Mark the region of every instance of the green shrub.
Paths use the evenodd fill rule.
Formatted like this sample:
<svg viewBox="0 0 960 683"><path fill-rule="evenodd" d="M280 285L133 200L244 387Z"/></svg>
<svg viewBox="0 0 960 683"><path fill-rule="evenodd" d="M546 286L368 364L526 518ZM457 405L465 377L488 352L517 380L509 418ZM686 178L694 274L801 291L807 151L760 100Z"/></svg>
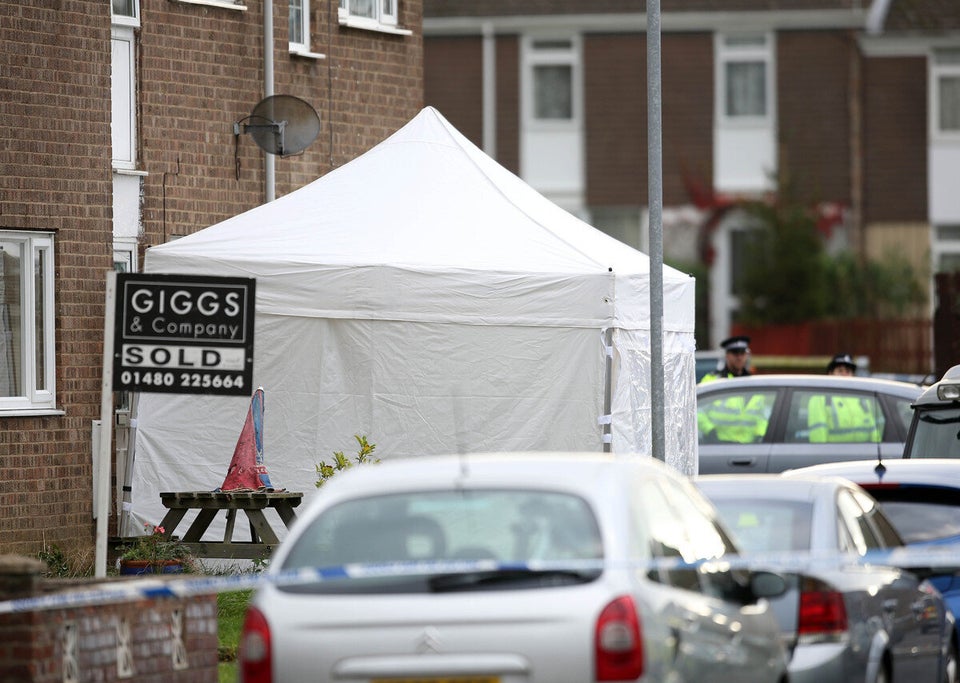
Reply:
<svg viewBox="0 0 960 683"><path fill-rule="evenodd" d="M322 461L315 466L318 478L315 484L317 488L321 487L338 472L352 467L354 463L363 464L368 462L379 463L379 459L370 457L377 446L368 442L366 436L354 435L359 445L359 450L353 461L341 451L333 452L334 460L332 465Z"/></svg>

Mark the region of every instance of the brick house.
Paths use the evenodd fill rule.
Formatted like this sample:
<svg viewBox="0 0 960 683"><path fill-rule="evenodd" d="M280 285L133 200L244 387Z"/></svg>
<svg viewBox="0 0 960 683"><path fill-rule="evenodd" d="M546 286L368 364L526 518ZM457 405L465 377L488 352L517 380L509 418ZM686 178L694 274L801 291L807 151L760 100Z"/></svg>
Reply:
<svg viewBox="0 0 960 683"><path fill-rule="evenodd" d="M714 222L716 208L732 197L759 197L775 188L777 174L788 174L803 199L820 207L831 226L831 246L879 258L891 250L903 254L921 274L956 269L960 264L960 2L943 0L661 0L661 31L663 246L666 259L683 263L710 262L710 344L724 338L735 320L737 302L733 281L738 243L746 233L745 215L733 211ZM508 0L424 0L424 63L425 103L435 106L478 145L555 202L621 240L646 251L647 151L646 3L642 0L543 0L519 3Z"/></svg>
<svg viewBox="0 0 960 683"><path fill-rule="evenodd" d="M92 517L92 440L100 413L106 271L113 269L136 271L147 247L193 232L296 189L361 154L407 122L422 108L422 0L278 0L250 3L239 0L75 0L34 3L0 0L0 73L2 77L4 124L0 130L0 407L0 553L34 554L46 544L92 556L95 527ZM284 157L265 155L248 133L234 134L234 128L266 94L291 95L309 103L319 116L320 134L301 154ZM272 26L270 55L264 51L266 27ZM273 7L265 22L264 7Z"/></svg>

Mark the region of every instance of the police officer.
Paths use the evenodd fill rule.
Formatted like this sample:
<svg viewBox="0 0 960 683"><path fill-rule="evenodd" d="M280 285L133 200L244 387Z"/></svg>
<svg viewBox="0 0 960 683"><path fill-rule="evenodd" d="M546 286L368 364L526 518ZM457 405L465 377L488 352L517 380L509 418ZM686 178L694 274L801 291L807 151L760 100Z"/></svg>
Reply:
<svg viewBox="0 0 960 683"><path fill-rule="evenodd" d="M725 364L715 372L704 375L700 383L704 383L721 378L751 376L748 366L750 349L749 350L750 336L741 335L728 338L721 342L721 346L725 351Z"/></svg>
<svg viewBox="0 0 960 683"><path fill-rule="evenodd" d="M857 369L857 365L849 353L841 353L834 356L827 365L826 371L828 375L834 375L851 376L855 375Z"/></svg>
<svg viewBox="0 0 960 683"><path fill-rule="evenodd" d="M762 394L749 395L733 394L726 397L711 400L708 404L698 407L698 428L704 442L752 443L762 440L768 424L765 402ZM748 368L750 337L742 335L731 337L720 343L725 352L725 364L714 373L709 373L701 379L701 384L724 378L746 377L752 375Z"/></svg>
<svg viewBox="0 0 960 683"><path fill-rule="evenodd" d="M813 443L876 443L880 441L880 434L874 413L877 408L875 403L866 406L864 400L852 394L812 396L808 404L809 441ZM857 366L850 353L839 353L831 359L827 367L827 375L852 376L856 373Z"/></svg>

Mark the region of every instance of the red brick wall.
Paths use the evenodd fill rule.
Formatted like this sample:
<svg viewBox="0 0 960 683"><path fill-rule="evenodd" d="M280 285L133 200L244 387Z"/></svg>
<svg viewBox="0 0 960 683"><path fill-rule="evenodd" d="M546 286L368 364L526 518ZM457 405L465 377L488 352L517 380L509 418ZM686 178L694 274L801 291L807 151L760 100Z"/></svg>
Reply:
<svg viewBox="0 0 960 683"><path fill-rule="evenodd" d="M647 180L646 41L639 35L588 34L583 37L585 132L587 203L591 205L646 204Z"/></svg>
<svg viewBox="0 0 960 683"><path fill-rule="evenodd" d="M150 171L145 190L145 224L150 244L160 243L172 234L188 234L262 203L264 196L264 154L248 134L239 136L239 181L237 177L233 123L246 117L263 95L262 4L249 2L246 12L156 0L144 3L141 37L142 79L142 150L145 169ZM423 107L423 67L420 1L400 0L400 26L415 31L412 36L397 36L339 26L335 0L312 4L311 49L327 56L320 60L291 56L287 50L287 3L275 2L274 94L293 95L309 102L320 116L321 130L316 140L300 155L275 159L277 197L287 194L362 154L404 125Z"/></svg>
<svg viewBox="0 0 960 683"><path fill-rule="evenodd" d="M850 34L838 32L780 32L777 36L777 98L780 148L780 168L796 186L800 198L817 201L839 201L850 205L850 121L851 75L850 60L856 47Z"/></svg>
<svg viewBox="0 0 960 683"><path fill-rule="evenodd" d="M5 550L38 550L43 543L92 545L90 424L99 418L105 271L112 266L112 184L110 150L110 4L94 0L75 0L61 3L0 2L0 71L3 81L3 124L0 136L0 230L55 230L57 400L63 414L43 417L0 417L0 546Z"/></svg>
<svg viewBox="0 0 960 683"><path fill-rule="evenodd" d="M514 173L519 175L520 163L519 140L520 132L520 45L519 38L514 35L499 35L497 39L496 61L497 65L497 159L499 163Z"/></svg>
<svg viewBox="0 0 960 683"><path fill-rule="evenodd" d="M100 418L105 273L112 268L111 59L110 3L99 0L36 2L0 0L0 76L3 80L4 125L0 130L0 230L55 230L57 407L64 415L21 417L0 416L0 552L36 553L45 544L91 556L96 528L92 519L91 422ZM138 120L140 169L148 174L143 180L143 245L159 244L176 235L188 234L263 203L264 197L264 154L247 134L234 138L233 124L248 115L263 95L262 2L248 2L246 11L159 0L141 0L137 77L140 85ZM313 4L311 49L328 56L322 61L289 56L287 48L287 3L275 2L274 93L294 95L308 101L321 116L321 134L302 155L276 159L276 196L282 196L358 156L397 130L423 107L422 0L400 0L400 26L413 31L408 37L339 26L335 0L321 0ZM239 180L234 143L239 142Z"/></svg>
<svg viewBox="0 0 960 683"><path fill-rule="evenodd" d="M73 662L79 681L109 681L127 680L139 683L216 683L218 679L218 631L216 594L146 600L130 599L91 605L0 614L0 683L61 683L64 679L64 661ZM4 556L0 558L0 600L13 600L37 597L65 597L67 590L83 590L85 584L61 584L40 580L37 573L43 566L27 558ZM122 678L117 674L120 657L133 674ZM74 638L64 638L66 624L72 625ZM121 643L121 633L130 638ZM178 643L183 650L174 651Z"/></svg>
<svg viewBox="0 0 960 683"><path fill-rule="evenodd" d="M663 170L663 202L666 207L691 203L685 180L689 176L698 179L709 187L713 185L713 120L714 114L713 39L711 34L691 33L665 35L661 38Z"/></svg>
<svg viewBox="0 0 960 683"><path fill-rule="evenodd" d="M865 178L864 215L866 223L886 221L927 221L927 75L925 57L901 58L871 58L866 60L864 70L864 174ZM891 97L889 93L898 93L896 98Z"/></svg>
<svg viewBox="0 0 960 683"><path fill-rule="evenodd" d="M648 84L646 68L647 46L644 37L636 35L588 34L584 37L585 135L587 154L587 200L590 205L646 205L648 198L647 98ZM712 182L713 60L712 38L708 35L692 33L664 36L661 41L661 115L663 200L665 205L685 204L690 201L684 179L688 173L710 186Z"/></svg>
<svg viewBox="0 0 960 683"><path fill-rule="evenodd" d="M482 51L482 38L475 36L458 37L435 37L425 41L424 100L426 104L433 106L461 132L480 148L483 144Z"/></svg>

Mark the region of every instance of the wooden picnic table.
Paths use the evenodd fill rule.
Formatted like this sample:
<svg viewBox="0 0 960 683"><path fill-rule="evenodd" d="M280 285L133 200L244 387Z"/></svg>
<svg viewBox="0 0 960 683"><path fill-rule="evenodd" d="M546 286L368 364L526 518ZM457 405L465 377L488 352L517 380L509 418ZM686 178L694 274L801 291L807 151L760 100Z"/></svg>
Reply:
<svg viewBox="0 0 960 683"><path fill-rule="evenodd" d="M196 492L160 492L161 501L168 511L159 525L164 528L164 539L172 539L178 526L189 511L198 510L198 514L180 539L181 543L196 557L251 559L267 559L280 541L265 515L265 511L271 508L275 510L285 526L289 528L296 518L294 508L300 505L303 496L302 492L274 491L200 491ZM226 526L222 541L203 541L203 537L216 515L222 511L226 511ZM248 519L251 541L233 541L233 535L238 511L242 511Z"/></svg>

